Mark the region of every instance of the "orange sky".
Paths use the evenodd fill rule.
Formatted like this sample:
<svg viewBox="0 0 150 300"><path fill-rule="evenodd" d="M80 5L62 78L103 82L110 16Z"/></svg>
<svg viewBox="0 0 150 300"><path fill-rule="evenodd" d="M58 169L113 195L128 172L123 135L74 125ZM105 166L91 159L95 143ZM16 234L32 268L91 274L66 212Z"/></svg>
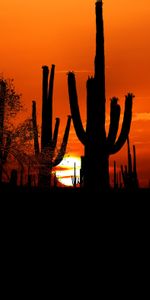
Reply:
<svg viewBox="0 0 150 300"><path fill-rule="evenodd" d="M1 40L0 55L0 72L5 77L14 78L17 91L23 93L23 100L30 115L32 99L36 99L38 106L38 121L40 125L41 93L41 66L46 64L50 67L53 62L56 66L56 71L54 91L54 117L59 116L61 119L60 135L62 135L69 110L69 105L67 87L67 79L66 74L68 70L72 70L76 71L76 75L80 106L82 113L83 122L85 122L85 88L87 76L93 73L95 49L95 0L59 0L55 1L49 0L6 0L1 2L0 17ZM106 63L106 80L107 112L109 116L109 98L115 95L119 97L122 110L124 109L123 100L125 95L128 91L132 91L135 95L133 111L133 120L130 133L131 143L136 145L138 170L140 177L140 183L146 185L150 179L150 165L149 161L150 147L150 78L149 74L150 66L150 0L104 0L105 55ZM83 154L83 146L77 141L72 128L67 151L79 155ZM116 155L110 158L110 166L115 158L119 164L126 161L126 146Z"/></svg>

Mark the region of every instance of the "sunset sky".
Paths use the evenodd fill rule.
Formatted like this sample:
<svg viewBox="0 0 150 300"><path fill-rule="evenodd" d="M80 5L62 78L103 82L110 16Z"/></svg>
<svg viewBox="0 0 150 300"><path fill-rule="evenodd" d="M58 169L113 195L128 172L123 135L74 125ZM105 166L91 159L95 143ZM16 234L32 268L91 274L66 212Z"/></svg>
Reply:
<svg viewBox="0 0 150 300"><path fill-rule="evenodd" d="M27 109L27 114L30 115L31 111L32 100L36 98L38 109L38 123L41 124L41 93L42 65L47 65L56 64L56 69L54 91L54 117L59 116L61 120L60 130L59 135L62 136L67 119L67 115L70 114L67 84L67 72L73 70L76 74L77 85L80 107L84 125L86 121L86 81L88 76L93 74L95 50L95 0L59 0L55 1L49 0L6 0L1 2L0 15L1 47L0 45L0 74L7 78L13 78L17 92L22 93L23 101ZM119 97L122 110L123 113L124 109L124 96L130 91L134 93L133 118L130 134L131 145L135 144L137 152L137 166L141 186L147 186L150 179L150 0L103 0L103 7L105 38L106 93L107 99L107 124L109 124L109 109L110 99L113 95ZM84 149L76 137L72 125L66 154L80 156L83 154ZM110 157L110 171L113 164L113 160L116 159L119 169L121 163L126 163L126 144L118 154Z"/></svg>

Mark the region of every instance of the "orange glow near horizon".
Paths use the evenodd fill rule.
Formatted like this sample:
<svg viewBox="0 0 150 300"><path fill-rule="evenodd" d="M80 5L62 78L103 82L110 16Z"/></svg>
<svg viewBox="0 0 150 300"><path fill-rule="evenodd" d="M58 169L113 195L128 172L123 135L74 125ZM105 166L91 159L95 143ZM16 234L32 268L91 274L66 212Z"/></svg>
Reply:
<svg viewBox="0 0 150 300"><path fill-rule="evenodd" d="M67 119L67 116L70 112L67 85L67 78L66 73L70 70L74 70L76 74L79 102L84 125L86 121L86 81L88 76L93 74L95 50L95 0L59 0L55 1L45 0L12 0L6 0L1 2L0 19L1 30L0 65L0 73L6 78L14 78L14 82L17 92L23 94L23 101L27 110L27 115L31 115L31 107L33 98L37 100L38 112L38 122L41 126L41 85L42 65L48 65L50 68L52 63L56 64L56 69L54 89L54 117L59 116L61 120L59 136L62 138L63 133ZM122 114L124 109L124 96L130 91L135 94L133 110L133 119L130 133L131 145L135 144L137 153L137 165L141 186L147 186L150 179L150 165L149 161L150 149L150 77L149 73L150 67L150 1L148 0L103 0L104 27L105 33L105 55L106 77L107 114L109 120L109 99L113 96L119 96ZM74 154L79 157L84 151L83 147L77 139L72 125L67 152L70 155ZM113 160L115 159L120 167L121 163L125 164L127 159L126 144L121 151L116 155L110 157L110 167L113 167Z"/></svg>

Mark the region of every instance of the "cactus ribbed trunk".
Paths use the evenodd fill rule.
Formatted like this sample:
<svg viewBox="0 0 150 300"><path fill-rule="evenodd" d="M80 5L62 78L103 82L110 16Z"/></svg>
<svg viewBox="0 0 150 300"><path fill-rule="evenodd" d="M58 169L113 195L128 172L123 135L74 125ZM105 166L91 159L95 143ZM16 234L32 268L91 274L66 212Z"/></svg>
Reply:
<svg viewBox="0 0 150 300"><path fill-rule="evenodd" d="M117 134L119 126L120 112L120 107L118 103L118 98L114 97L111 99L110 116L110 123L108 135L106 138L105 125L105 72L104 41L103 15L102 12L102 0L96 0L96 45L95 68L94 77L89 78L87 81L87 114L86 131L83 127L79 109L75 77L73 72L68 72L68 88L71 112L76 133L78 138L85 147L84 160L84 168L82 168L81 173L84 182L84 186L87 190L92 189L92 191L101 191L109 189L109 155L117 153L123 146L129 134L132 116L132 100L134 96L132 93L128 93L125 100L125 105L124 116L121 130L117 139Z"/></svg>
<svg viewBox="0 0 150 300"><path fill-rule="evenodd" d="M49 92L47 102L47 145L50 146L51 146L52 142L52 124L53 108L53 93L54 79L55 65L53 64L51 68L51 71L49 83Z"/></svg>
<svg viewBox="0 0 150 300"><path fill-rule="evenodd" d="M97 135L97 139L101 140L100 143L102 147L105 147L106 138L105 125L105 101L106 103L105 94L105 66L104 45L104 33L103 20L102 7L102 3L100 2L96 2L96 46L95 67L95 77L94 75L95 81L95 96L94 94L95 100L95 111L96 123L98 131Z"/></svg>
<svg viewBox="0 0 150 300"><path fill-rule="evenodd" d="M48 82L49 70L48 66L44 66L42 67L43 71L42 88L42 122L41 143L41 152L44 158L41 165L40 169L39 180L39 185L42 187L49 187L51 184L51 167L52 169L51 162L51 157L52 133L52 99L53 93L54 75L55 65L52 65L49 83Z"/></svg>
<svg viewBox="0 0 150 300"><path fill-rule="evenodd" d="M95 73L94 78L89 78L87 82L87 126L86 130L87 134L87 139L85 147L86 167L85 186L86 188L92 186L92 190L94 188L95 191L106 189L109 187L109 172L108 167L109 165L108 160L109 156L106 150L106 143L105 120L105 69L104 46L104 36L103 25L102 6L102 2L96 2L96 45L95 68Z"/></svg>
<svg viewBox="0 0 150 300"><path fill-rule="evenodd" d="M95 73L94 75L96 88L95 86L96 96L95 102L96 100L98 110L100 115L98 116L102 118L100 122L101 130L105 138L106 138L105 131L105 64L104 45L104 29L103 22L102 3L100 2L96 2L96 47L95 66ZM100 119L99 117L98 120Z"/></svg>
<svg viewBox="0 0 150 300"><path fill-rule="evenodd" d="M52 108L53 110L52 104L54 77L55 65L52 65L49 83L48 82L49 70L48 66L43 66L43 72L42 93L42 124L41 145L41 151L42 155L46 157L46 159L43 159L39 176L40 186L45 187L49 187L51 184L51 177L52 161L51 157L52 153L51 153L53 149L52 148L52 117L53 113Z"/></svg>

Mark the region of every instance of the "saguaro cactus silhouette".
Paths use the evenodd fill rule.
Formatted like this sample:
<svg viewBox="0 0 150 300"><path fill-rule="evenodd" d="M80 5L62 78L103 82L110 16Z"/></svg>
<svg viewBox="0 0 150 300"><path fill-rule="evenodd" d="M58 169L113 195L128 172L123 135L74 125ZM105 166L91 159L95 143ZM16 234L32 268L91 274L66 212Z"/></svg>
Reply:
<svg viewBox="0 0 150 300"><path fill-rule="evenodd" d="M111 98L110 126L108 136L106 138L105 123L105 70L104 47L104 34L103 25L102 2L101 0L96 2L96 45L95 68L95 72L94 76L87 79L87 113L86 130L84 130L81 119L79 110L76 86L75 76L73 72L68 72L68 85L70 104L71 112L76 133L80 141L85 147L84 163L85 167L84 172L84 184L86 188L92 187L95 190L104 190L109 187L109 155L117 152L121 149L125 142L129 133L132 113L132 103L133 95L130 93L126 96L124 118L120 135L116 142L116 138L118 130L120 114L120 107L118 103L118 98Z"/></svg>
<svg viewBox="0 0 150 300"><path fill-rule="evenodd" d="M69 133L71 120L71 116L68 116L68 119L64 135L61 146L55 158L55 153L58 135L60 120L59 118L56 118L54 132L53 134L52 127L52 112L53 114L52 105L53 90L54 80L54 75L55 65L52 65L49 83L48 82L49 69L48 66L43 66L43 84L42 93L43 91L42 100L42 119L41 142L41 152L40 149L38 138L37 120L36 115L36 103L37 102L33 101L32 106L32 116L34 136L34 146L35 154L38 159L40 164L39 185L45 187L49 187L51 180L51 172L52 168L60 163L64 156L66 150Z"/></svg>
<svg viewBox="0 0 150 300"><path fill-rule="evenodd" d="M72 184L74 187L75 188L76 188L77 182L76 169L76 162L74 162L74 174L75 175L71 176Z"/></svg>

